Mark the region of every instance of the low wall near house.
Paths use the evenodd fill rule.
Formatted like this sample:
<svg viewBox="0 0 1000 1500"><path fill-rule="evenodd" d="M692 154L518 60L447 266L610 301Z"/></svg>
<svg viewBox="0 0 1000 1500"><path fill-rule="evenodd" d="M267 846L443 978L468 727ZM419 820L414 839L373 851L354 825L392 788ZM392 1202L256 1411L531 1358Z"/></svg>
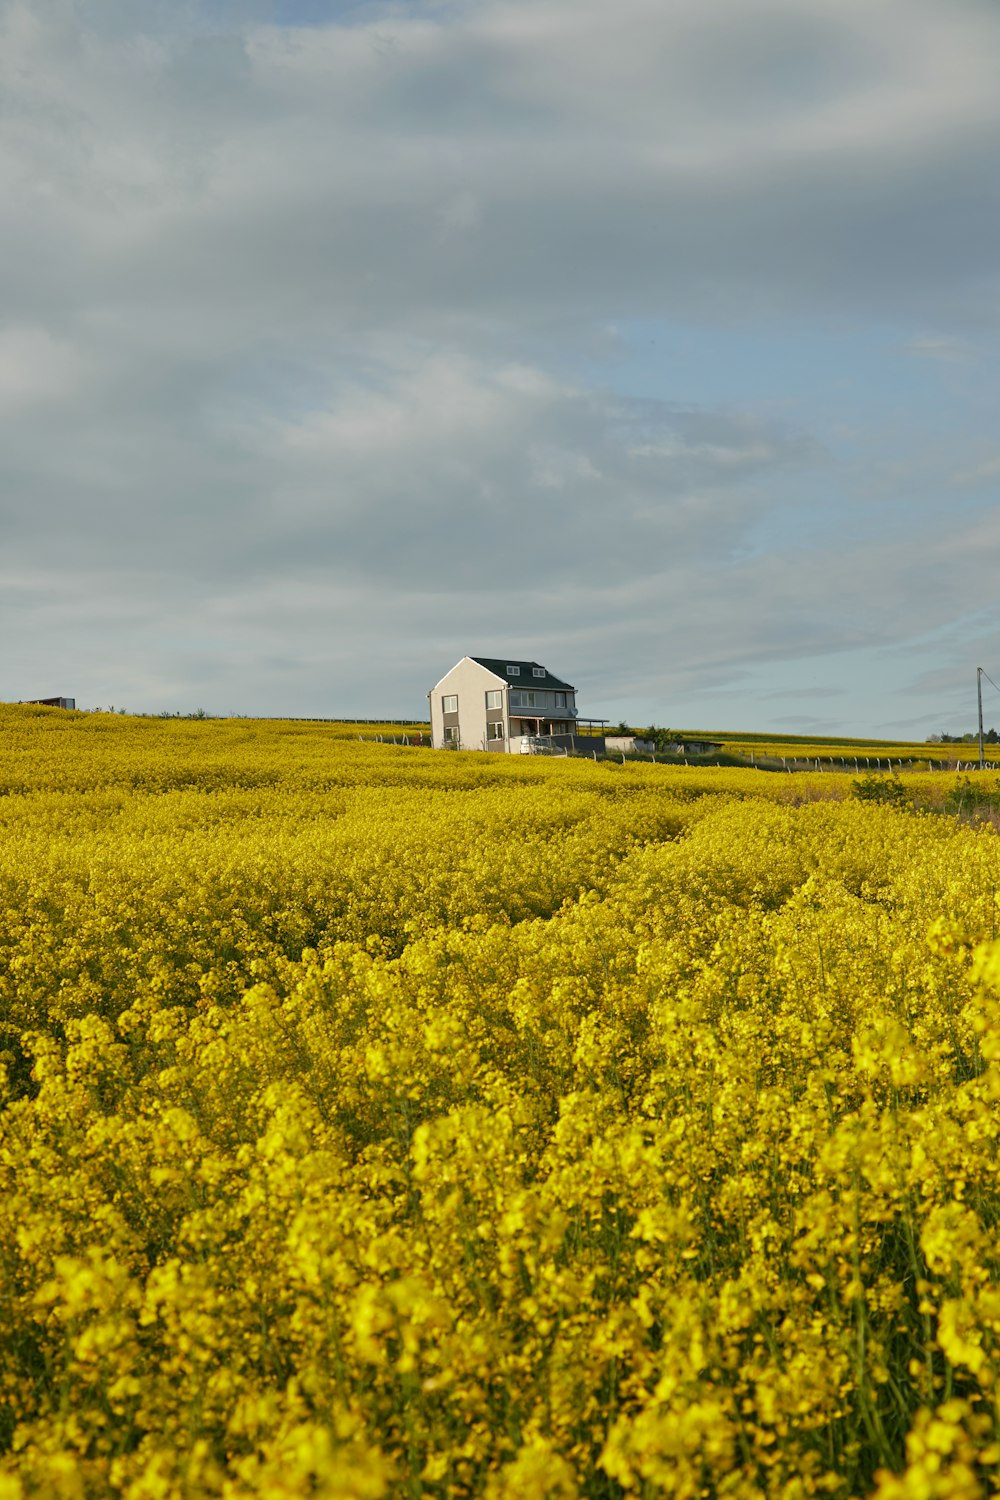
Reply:
<svg viewBox="0 0 1000 1500"><path fill-rule="evenodd" d="M606 750L617 753L651 753L655 748L654 741L633 735L610 735L605 737Z"/></svg>

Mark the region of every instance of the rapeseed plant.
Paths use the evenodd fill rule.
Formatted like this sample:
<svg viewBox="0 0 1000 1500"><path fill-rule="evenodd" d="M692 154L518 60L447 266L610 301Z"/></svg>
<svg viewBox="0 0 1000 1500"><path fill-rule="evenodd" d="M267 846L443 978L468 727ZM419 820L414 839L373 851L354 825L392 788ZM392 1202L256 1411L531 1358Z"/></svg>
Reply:
<svg viewBox="0 0 1000 1500"><path fill-rule="evenodd" d="M478 1496L876 1497L885 1500L979 1500L998 1488L1000 956L996 919L1000 848L993 830L850 796L850 779L464 755L361 743L327 726L146 721L4 708L0 808L0 1497Z"/></svg>

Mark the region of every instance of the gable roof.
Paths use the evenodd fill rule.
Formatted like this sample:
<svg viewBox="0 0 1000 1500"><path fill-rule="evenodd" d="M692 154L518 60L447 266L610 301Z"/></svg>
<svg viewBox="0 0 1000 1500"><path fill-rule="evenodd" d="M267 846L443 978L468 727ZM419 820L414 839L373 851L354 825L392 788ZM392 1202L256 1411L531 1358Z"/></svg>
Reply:
<svg viewBox="0 0 1000 1500"><path fill-rule="evenodd" d="M503 658L490 658L470 657L470 660L483 667L505 682L518 686L539 689L575 691L573 686L551 674L537 662ZM507 666L515 666L521 670L514 676L507 674ZM545 675L540 677L534 675L535 668L542 671Z"/></svg>

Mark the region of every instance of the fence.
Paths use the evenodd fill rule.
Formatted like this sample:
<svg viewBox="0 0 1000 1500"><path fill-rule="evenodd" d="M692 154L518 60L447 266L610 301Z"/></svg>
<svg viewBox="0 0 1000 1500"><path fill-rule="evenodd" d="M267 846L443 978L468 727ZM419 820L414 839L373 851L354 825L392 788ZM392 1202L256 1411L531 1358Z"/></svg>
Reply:
<svg viewBox="0 0 1000 1500"><path fill-rule="evenodd" d="M629 761L714 768L741 766L773 772L801 773L806 772L872 772L890 774L924 771L952 771L957 773L980 769L979 761L910 759L883 757L797 757L744 755L730 754L724 760L708 756L694 758L667 752L629 752L605 746L604 736L594 733L531 737L533 753L570 755L596 759L613 759L624 764ZM409 720L387 719L339 719L297 719L292 722L404 725L410 732L398 736L379 734L368 736L358 734L359 741L431 748L430 727ZM982 769L1000 772L1000 762L984 761ZM454 746L458 748L478 750L482 747Z"/></svg>

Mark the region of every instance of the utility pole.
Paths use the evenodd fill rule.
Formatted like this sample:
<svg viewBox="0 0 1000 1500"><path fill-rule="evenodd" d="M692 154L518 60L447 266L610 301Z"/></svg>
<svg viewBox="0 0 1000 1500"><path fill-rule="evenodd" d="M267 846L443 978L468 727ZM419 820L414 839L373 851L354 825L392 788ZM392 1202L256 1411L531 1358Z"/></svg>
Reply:
<svg viewBox="0 0 1000 1500"><path fill-rule="evenodd" d="M978 666L977 671L978 722L979 764L980 769L984 769L984 745L982 699L982 690L981 686L983 669Z"/></svg>

